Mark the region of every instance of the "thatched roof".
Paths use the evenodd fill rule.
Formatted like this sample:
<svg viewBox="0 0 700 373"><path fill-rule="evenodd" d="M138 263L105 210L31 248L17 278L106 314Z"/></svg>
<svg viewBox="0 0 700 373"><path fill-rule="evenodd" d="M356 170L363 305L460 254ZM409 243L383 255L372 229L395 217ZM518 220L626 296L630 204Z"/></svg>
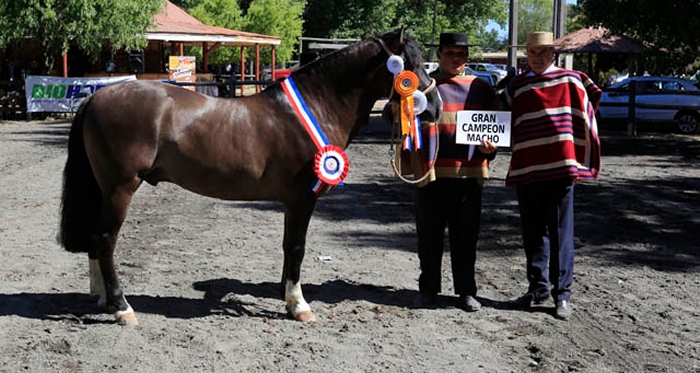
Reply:
<svg viewBox="0 0 700 373"><path fill-rule="evenodd" d="M630 37L619 35L611 35L606 28L598 27L584 28L568 34L555 40L557 46L557 51L561 53L608 53L637 54L642 53L645 49L644 45L640 42Z"/></svg>

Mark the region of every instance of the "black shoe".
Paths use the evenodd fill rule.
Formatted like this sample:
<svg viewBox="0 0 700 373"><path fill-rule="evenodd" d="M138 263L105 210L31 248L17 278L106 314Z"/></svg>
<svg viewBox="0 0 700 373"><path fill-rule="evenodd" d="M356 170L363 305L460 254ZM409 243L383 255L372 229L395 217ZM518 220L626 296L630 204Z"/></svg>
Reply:
<svg viewBox="0 0 700 373"><path fill-rule="evenodd" d="M459 307L463 309L468 312L475 312L481 309L482 306L480 302L477 301L475 297L469 295L467 296L460 296L459 303Z"/></svg>
<svg viewBox="0 0 700 373"><path fill-rule="evenodd" d="M535 305L541 305L548 300L549 296L546 292L540 292L532 291L526 293L522 296L518 298L514 301L515 305L524 308L528 309Z"/></svg>
<svg viewBox="0 0 700 373"><path fill-rule="evenodd" d="M562 301L557 301L556 305L555 316L557 319L564 320L568 320L571 315L572 311L571 312L570 302L566 300L560 300Z"/></svg>
<svg viewBox="0 0 700 373"><path fill-rule="evenodd" d="M437 298L438 298L437 294L431 293L426 293L420 292L416 297L413 302L413 308L433 308L437 306Z"/></svg>

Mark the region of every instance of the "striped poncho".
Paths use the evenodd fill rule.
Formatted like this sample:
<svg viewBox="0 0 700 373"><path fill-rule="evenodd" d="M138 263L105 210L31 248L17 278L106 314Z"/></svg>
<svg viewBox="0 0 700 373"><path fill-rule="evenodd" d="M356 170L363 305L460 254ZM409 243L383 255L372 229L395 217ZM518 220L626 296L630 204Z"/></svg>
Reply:
<svg viewBox="0 0 700 373"><path fill-rule="evenodd" d="M418 155L414 154L410 157L404 153L402 157L405 169L410 170L417 177L426 172L432 173L418 186L423 186L437 178L477 178L481 182L488 177L488 159L492 159L493 155L486 156L479 152L474 145L456 144L456 117L458 111L467 110L497 110L498 102L494 89L487 83L472 76L464 76L448 77L438 70L431 75L435 80L443 102L443 112L437 124L433 123L423 125L423 148ZM436 147L438 152L435 159ZM439 135L439 141L435 140ZM434 165L434 169L429 168Z"/></svg>
<svg viewBox="0 0 700 373"><path fill-rule="evenodd" d="M512 154L510 166L506 179L506 187L516 187L532 183L567 178L574 180L596 179L600 171L600 144L595 116L602 93L600 89L582 72L563 69L553 66L542 74L538 75L530 73L520 75L512 79L505 92L505 96L512 109Z"/></svg>

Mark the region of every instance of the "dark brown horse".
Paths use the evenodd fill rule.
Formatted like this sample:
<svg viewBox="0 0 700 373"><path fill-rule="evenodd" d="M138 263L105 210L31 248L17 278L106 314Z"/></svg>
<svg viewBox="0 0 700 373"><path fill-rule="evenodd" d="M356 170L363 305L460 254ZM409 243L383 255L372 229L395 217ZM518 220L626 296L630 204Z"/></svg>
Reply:
<svg viewBox="0 0 700 373"><path fill-rule="evenodd" d="M100 296L99 305L114 314L120 324L138 324L137 320L121 289L114 266L115 244L132 197L144 180L153 185L163 181L171 182L198 194L226 200L265 200L282 202L285 208L282 291L288 313L296 319L305 322L314 321L314 316L303 297L300 282L300 268L304 256L307 228L318 196L311 188L319 179L316 162L319 147L303 127L286 94L284 82L273 84L259 94L233 99L212 98L171 85L152 81L136 81L113 85L98 91L82 104L72 123L64 180L59 241L70 252L87 252L90 262L90 292ZM303 66L292 74L297 90L331 146L346 148L360 127L366 123L376 100L391 95L394 77L388 70L387 61L391 54L403 57L406 70L413 70L419 78L419 89L426 91L428 107L421 115L422 120L434 121L440 114L442 103L422 65L421 51L415 41L403 35L403 30L369 38Z"/></svg>

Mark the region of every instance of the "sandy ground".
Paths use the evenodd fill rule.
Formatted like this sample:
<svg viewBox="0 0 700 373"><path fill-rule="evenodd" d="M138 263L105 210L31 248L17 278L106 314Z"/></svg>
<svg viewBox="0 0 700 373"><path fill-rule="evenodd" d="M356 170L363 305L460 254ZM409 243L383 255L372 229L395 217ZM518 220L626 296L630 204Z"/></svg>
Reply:
<svg viewBox="0 0 700 373"><path fill-rule="evenodd" d="M697 247L700 240L700 139L660 133L629 138L620 133L603 133L604 164L601 181L576 186L576 261L572 319L565 323L552 317L552 304L529 311L512 309L508 302L527 289L515 193L503 186L510 154L503 150L492 165L492 177L485 188L482 233L477 262L479 297L485 307L478 313L467 313L454 306L449 258L445 255L441 306L435 309L413 309L409 307L417 291L418 265L412 209L412 187L399 182L390 171L386 130L372 121L347 150L352 168L344 186L321 198L311 223L302 277L304 293L319 321L308 326L285 318L283 302L277 298L282 260L282 213L279 204L228 202L201 197L169 184L142 187L137 194L118 242L117 259L123 287L142 324L134 328L116 326L111 316L98 313L94 297L88 295L87 257L65 252L56 242L62 169L65 161L69 123L57 122L3 122L0 129L0 372L561 372L700 372L700 254Z"/></svg>

